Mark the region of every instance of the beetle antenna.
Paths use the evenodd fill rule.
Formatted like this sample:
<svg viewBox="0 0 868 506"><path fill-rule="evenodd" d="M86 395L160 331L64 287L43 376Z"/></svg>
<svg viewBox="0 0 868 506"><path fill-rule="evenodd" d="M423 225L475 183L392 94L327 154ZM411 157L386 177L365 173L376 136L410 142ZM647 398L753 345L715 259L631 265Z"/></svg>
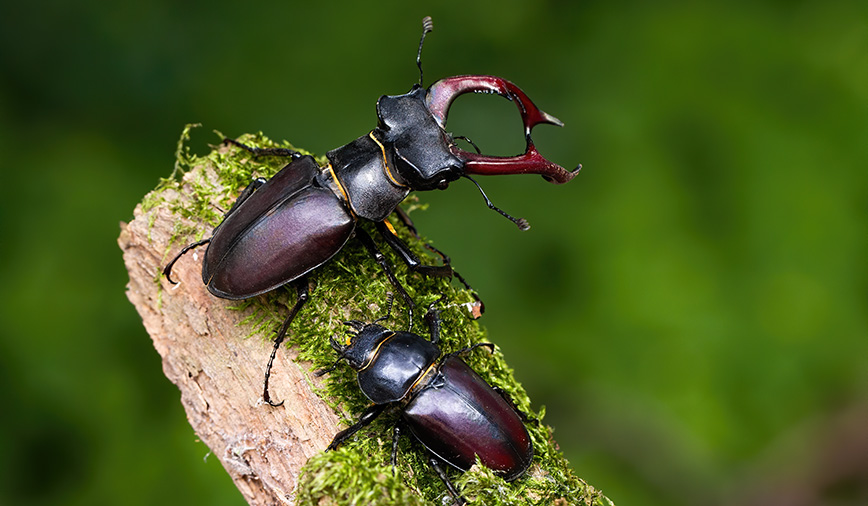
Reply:
<svg viewBox="0 0 868 506"><path fill-rule="evenodd" d="M360 332L364 328L365 324L358 320L351 320L343 322L343 324L348 326L352 328L356 333ZM353 332L347 331L351 335L353 335Z"/></svg>
<svg viewBox="0 0 868 506"><path fill-rule="evenodd" d="M387 311L385 315L373 321L372 323L377 323L385 320L389 318L393 306L394 298L394 294L390 292L387 295Z"/></svg>
<svg viewBox="0 0 868 506"><path fill-rule="evenodd" d="M416 62L419 69L420 74L419 87L423 86L423 74L421 62L421 57L422 49L425 38L427 34L433 30L433 22L431 16L425 16L422 21L423 29L423 33L419 45Z"/></svg>
<svg viewBox="0 0 868 506"><path fill-rule="evenodd" d="M340 362L344 357L340 357L334 362L332 366L315 371L314 374L316 377L320 377L324 375L332 372L339 366Z"/></svg>
<svg viewBox="0 0 868 506"><path fill-rule="evenodd" d="M517 225L520 230L524 231L528 230L530 226L527 220L523 218L516 218L508 214L499 208L493 205L493 204L487 196L480 185L472 178L466 174L462 176L473 182L482 195L488 207L505 217Z"/></svg>

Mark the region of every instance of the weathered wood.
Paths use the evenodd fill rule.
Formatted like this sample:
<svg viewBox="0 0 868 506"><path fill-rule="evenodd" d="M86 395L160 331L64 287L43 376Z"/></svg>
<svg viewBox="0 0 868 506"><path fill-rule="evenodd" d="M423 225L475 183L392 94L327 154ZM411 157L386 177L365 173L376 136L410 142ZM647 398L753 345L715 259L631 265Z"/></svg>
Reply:
<svg viewBox="0 0 868 506"><path fill-rule="evenodd" d="M123 226L119 241L130 277L127 295L138 311L162 359L164 374L181 390L181 399L189 421L196 433L220 460L247 501L253 505L294 504L294 489L301 466L313 455L324 450L338 429L338 416L312 392L307 363L294 361L294 352L278 353L274 365L281 372L272 376L271 389L277 398L287 400L283 407L262 406L261 389L265 363L271 346L261 339L244 337L249 331L238 324L249 312L226 310L233 302L212 297L202 284L199 264L192 253L180 262L173 275L180 283L174 287L163 277L156 279L165 262L164 254L177 218L166 205L161 205L145 213L138 205L132 222ZM173 191L166 199L185 198Z"/></svg>
<svg viewBox="0 0 868 506"><path fill-rule="evenodd" d="M120 245L130 278L126 293L138 311L163 361L164 374L181 390L181 400L192 428L224 466L249 505L295 504L314 505L364 504L401 505L440 502L447 494L416 445L403 442L396 475L389 464L392 445L388 421L378 421L334 452L321 453L346 421L355 419L368 403L356 385L354 372L339 367L325 383L310 372L333 362L335 356L328 344L330 337L344 333L343 320L382 316L390 287L380 269L360 246L349 244L335 259L318 269L312 283L311 300L290 328L291 347L280 349L276 356L269 390L274 399L286 401L280 408L262 403L262 379L272 344L254 332L254 324L242 322L257 311L266 336L286 317L287 290L276 296L259 297L246 309L238 309L239 302L220 299L209 294L201 280L201 250L190 251L175 266L172 277L181 283L172 286L160 273L167 260L187 242L195 240L191 232L198 229L207 238L211 232L205 224L232 204L238 185L251 179L249 154L221 148L204 157L189 156L180 143L177 163L188 170L180 184L172 182L144 199L150 204L137 206L130 224L121 224ZM529 503L612 505L611 501L573 474L557 447L548 428L534 420L527 425L535 448L534 464L524 477L508 484L490 471L476 466L454 480L470 503L491 505ZM454 288L447 279L431 279L398 270L398 277L412 292L420 308L448 294L449 303L442 308L445 326L440 343L446 353L488 339L483 329L469 317L465 306L473 297L466 290ZM507 391L520 409L534 417L530 402L498 351L491 354L472 354L466 359L483 377ZM395 325L407 325L405 308L395 311L390 320ZM281 163L268 167L253 163L267 178ZM405 239L421 252L422 244L405 233ZM343 424L333 405L346 410ZM299 359L300 353L317 361L316 365ZM299 487L300 470L307 464L306 473ZM415 325L423 325L421 314L417 310ZM257 137L255 141L271 147L267 139ZM180 234L169 248L180 228L188 232ZM210 216L188 219L179 216Z"/></svg>

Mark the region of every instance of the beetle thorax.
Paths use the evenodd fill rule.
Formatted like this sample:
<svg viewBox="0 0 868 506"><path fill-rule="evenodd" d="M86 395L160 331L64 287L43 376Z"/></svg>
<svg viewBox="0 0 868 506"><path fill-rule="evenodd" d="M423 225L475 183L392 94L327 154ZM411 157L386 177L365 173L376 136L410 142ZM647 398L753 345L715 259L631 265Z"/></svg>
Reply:
<svg viewBox="0 0 868 506"><path fill-rule="evenodd" d="M368 362L358 371L358 382L364 394L376 404L402 400L433 365L441 353L438 347L427 340L417 335L405 332L396 332L379 341L368 355ZM360 338L365 330L359 334Z"/></svg>

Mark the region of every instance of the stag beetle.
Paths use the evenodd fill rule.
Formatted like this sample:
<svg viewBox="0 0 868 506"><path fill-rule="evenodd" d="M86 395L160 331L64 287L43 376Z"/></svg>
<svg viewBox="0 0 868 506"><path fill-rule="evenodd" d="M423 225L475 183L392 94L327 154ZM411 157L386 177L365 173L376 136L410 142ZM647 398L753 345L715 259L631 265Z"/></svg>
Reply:
<svg viewBox="0 0 868 506"><path fill-rule="evenodd" d="M355 320L344 323L352 328L344 343L331 338L331 345L340 356L334 365L315 374L322 375L335 369L343 359L356 371L358 384L364 394L374 404L365 410L356 423L336 435L326 451L333 450L390 407L400 412L401 420L395 427L392 451L392 465L394 471L401 426L405 425L413 435L430 453L429 462L457 501L463 502L440 465L442 461L464 471L469 470L478 457L481 463L508 481L516 479L528 469L534 454L532 442L522 421L524 417L502 393L492 387L458 357L482 345L493 351L492 343L479 343L459 351L441 356L438 346L441 322L435 301L424 318L429 325L430 341L411 332L393 331L377 324L387 316L368 324Z"/></svg>
<svg viewBox="0 0 868 506"><path fill-rule="evenodd" d="M373 221L378 231L412 271L431 276L455 276L469 286L450 266L448 256L429 246L443 260L443 266L423 265L396 234L386 217L395 211L414 234L412 223L397 205L413 190L445 189L450 182L464 176L475 184L489 206L524 229L530 228L525 220L514 218L494 206L470 174L539 174L552 183L565 183L575 177L581 166L570 172L539 155L529 135L535 124L546 123L562 126L562 122L538 109L518 86L497 76L468 75L445 78L424 89L422 82L421 50L426 36L432 29L430 17L425 17L416 60L421 79L407 94L380 97L376 105L378 124L374 130L345 145L327 153L328 164L320 167L313 158L285 148L257 149L227 138L225 142L259 155L291 156L291 162L269 180L256 179L242 192L210 238L186 246L163 270L170 283L173 264L190 249L209 243L203 259L202 280L214 296L233 300L250 298L293 282L298 298L277 334L265 374L263 400L273 405L268 392L268 381L273 360L290 324L308 297L306 275L335 256L354 233L379 264L407 306L411 323L414 304L369 235L355 223L360 219ZM527 146L525 154L509 157L487 156L462 150L444 129L450 105L459 96L469 92L498 94L516 103L523 121Z"/></svg>

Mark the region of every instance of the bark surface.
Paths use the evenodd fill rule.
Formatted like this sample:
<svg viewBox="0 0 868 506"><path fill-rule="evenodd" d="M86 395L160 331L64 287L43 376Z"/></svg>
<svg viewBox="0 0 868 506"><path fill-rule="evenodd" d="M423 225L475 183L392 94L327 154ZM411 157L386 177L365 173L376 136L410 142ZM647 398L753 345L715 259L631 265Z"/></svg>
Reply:
<svg viewBox="0 0 868 506"><path fill-rule="evenodd" d="M252 505L293 504L299 470L309 458L325 449L339 428L337 415L312 391L313 381L307 372L311 364L294 361L294 351L284 349L276 355L274 367L281 372L271 377L271 393L286 403L276 408L262 404L261 393L264 367L272 346L260 338L246 336L250 330L238 324L249 312L228 309L234 302L213 297L201 281L201 251L189 253L178 262L172 276L180 284L172 285L159 274L166 261L165 253L178 217L164 203L144 213L140 204L136 209L133 222L121 225L122 231L118 241L130 278L126 294L136 308L162 359L164 373L179 389L188 420L196 433L221 462L247 501ZM177 192L167 190L166 200L186 198Z"/></svg>

